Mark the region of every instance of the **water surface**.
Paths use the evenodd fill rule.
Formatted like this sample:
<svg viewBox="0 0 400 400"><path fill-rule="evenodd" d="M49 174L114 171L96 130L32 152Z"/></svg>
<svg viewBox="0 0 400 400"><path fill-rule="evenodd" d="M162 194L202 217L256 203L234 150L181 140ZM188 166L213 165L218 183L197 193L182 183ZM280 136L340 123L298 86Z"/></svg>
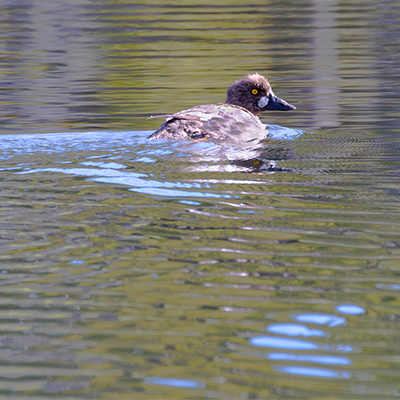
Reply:
<svg viewBox="0 0 400 400"><path fill-rule="evenodd" d="M399 5L393 0L382 3L325 1L226 3L184 1L175 6L165 2L93 1L48 2L3 1L0 22L2 26L0 173L1 184L0 241L0 363L0 399L322 399L399 399L400 183L398 52ZM202 141L193 143L146 140L161 120L147 119L150 115L169 113L198 104L223 101L228 84L255 70L268 76L276 93L297 107L296 112L262 114L271 136L255 148L237 148Z"/></svg>

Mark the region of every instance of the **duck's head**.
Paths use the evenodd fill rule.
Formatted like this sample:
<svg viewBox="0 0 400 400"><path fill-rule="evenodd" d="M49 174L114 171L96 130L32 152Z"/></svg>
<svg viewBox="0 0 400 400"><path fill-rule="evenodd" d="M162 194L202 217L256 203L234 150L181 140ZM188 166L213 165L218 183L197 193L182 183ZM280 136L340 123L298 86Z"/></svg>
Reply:
<svg viewBox="0 0 400 400"><path fill-rule="evenodd" d="M248 75L241 80L236 82L230 86L227 92L227 96L226 103L240 106L248 110L255 115L256 115L265 110L280 110L284 111L295 110L296 108L285 101L275 96L267 79L257 73Z"/></svg>

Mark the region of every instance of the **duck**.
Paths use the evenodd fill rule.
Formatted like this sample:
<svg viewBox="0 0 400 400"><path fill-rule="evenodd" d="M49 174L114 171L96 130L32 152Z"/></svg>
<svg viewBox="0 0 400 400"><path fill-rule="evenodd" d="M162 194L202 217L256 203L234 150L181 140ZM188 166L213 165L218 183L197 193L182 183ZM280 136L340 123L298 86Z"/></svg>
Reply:
<svg viewBox="0 0 400 400"><path fill-rule="evenodd" d="M169 115L153 116L149 118L165 117L166 121L153 133L149 136L149 140L164 139L187 140L210 139L219 141L242 142L248 142L265 139L268 133L258 116L262 111L271 110L289 111L297 108L275 95L268 80L257 72L246 76L242 79L233 83L228 89L225 103L200 105Z"/></svg>

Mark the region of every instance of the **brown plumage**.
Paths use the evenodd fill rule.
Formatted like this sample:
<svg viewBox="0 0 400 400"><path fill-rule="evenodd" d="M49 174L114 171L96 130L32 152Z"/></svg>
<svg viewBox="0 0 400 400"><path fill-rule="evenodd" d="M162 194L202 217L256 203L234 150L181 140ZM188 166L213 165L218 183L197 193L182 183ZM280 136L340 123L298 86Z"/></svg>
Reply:
<svg viewBox="0 0 400 400"><path fill-rule="evenodd" d="M267 110L279 110L288 111L296 108L275 96L267 79L256 73L247 76L231 85L227 91L226 104L196 106L172 115L166 115L166 121L148 138L153 139L165 138L170 139L191 139L210 138L220 140L228 140L238 142L245 142L256 139L262 139L266 137L267 131L257 116L261 112Z"/></svg>

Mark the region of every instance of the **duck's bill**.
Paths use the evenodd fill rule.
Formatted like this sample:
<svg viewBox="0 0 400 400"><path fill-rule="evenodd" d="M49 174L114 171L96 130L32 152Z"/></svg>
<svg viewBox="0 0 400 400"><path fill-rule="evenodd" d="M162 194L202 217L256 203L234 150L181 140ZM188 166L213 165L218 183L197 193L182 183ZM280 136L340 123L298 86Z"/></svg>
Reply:
<svg viewBox="0 0 400 400"><path fill-rule="evenodd" d="M297 108L296 107L279 98L276 96L271 92L270 92L268 97L266 97L268 100L263 108L265 110L276 110L287 111L294 110Z"/></svg>

